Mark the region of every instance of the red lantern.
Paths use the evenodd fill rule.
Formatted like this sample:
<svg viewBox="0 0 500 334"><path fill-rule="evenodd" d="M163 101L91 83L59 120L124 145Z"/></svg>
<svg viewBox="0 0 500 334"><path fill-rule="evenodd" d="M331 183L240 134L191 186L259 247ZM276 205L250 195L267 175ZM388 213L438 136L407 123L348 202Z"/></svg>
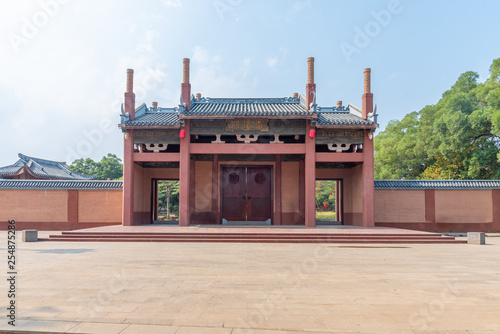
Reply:
<svg viewBox="0 0 500 334"><path fill-rule="evenodd" d="M181 129L179 133L179 138L184 139L186 136L186 131L185 129Z"/></svg>
<svg viewBox="0 0 500 334"><path fill-rule="evenodd" d="M328 205L325 201L324 206L326 209L328 206Z"/></svg>
<svg viewBox="0 0 500 334"><path fill-rule="evenodd" d="M309 134L309 138L313 139L314 137L315 139L315 129L310 129Z"/></svg>
<svg viewBox="0 0 500 334"><path fill-rule="evenodd" d="M333 192L331 192L330 195L333 196Z"/></svg>

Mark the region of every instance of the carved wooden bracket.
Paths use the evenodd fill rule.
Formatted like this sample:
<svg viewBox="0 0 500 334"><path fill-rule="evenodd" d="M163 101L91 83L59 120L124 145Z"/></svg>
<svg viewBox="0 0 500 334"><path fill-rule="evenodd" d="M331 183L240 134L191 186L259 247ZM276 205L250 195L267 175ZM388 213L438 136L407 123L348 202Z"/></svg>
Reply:
<svg viewBox="0 0 500 334"><path fill-rule="evenodd" d="M269 142L275 144L280 144L284 143L284 141L280 141L279 139L279 135L274 135L274 140Z"/></svg>
<svg viewBox="0 0 500 334"><path fill-rule="evenodd" d="M154 153L158 153L161 151L166 151L168 146L168 144L164 143L146 143L145 146L146 150L156 152Z"/></svg>
<svg viewBox="0 0 500 334"><path fill-rule="evenodd" d="M259 135L236 135L237 140L241 142L248 143L254 142L258 140Z"/></svg>
<svg viewBox="0 0 500 334"><path fill-rule="evenodd" d="M221 135L219 134L217 135L216 136L216 140L212 141L211 143L217 144L220 143L224 143L226 142L221 140Z"/></svg>
<svg viewBox="0 0 500 334"><path fill-rule="evenodd" d="M349 150L351 144L326 144L328 145L328 149L331 151L341 152Z"/></svg>

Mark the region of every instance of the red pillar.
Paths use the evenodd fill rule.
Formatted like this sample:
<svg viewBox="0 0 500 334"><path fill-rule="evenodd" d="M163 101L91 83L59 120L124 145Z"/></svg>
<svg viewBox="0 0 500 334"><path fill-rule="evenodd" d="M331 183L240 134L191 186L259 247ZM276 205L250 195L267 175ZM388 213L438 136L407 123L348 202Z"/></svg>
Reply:
<svg viewBox="0 0 500 334"><path fill-rule="evenodd" d="M276 154L276 162L275 173L276 177L275 188L275 211L273 225L281 225L282 223L282 205L281 182L282 167L281 162L281 154ZM288 224L291 222L287 222Z"/></svg>
<svg viewBox="0 0 500 334"><path fill-rule="evenodd" d="M182 102L186 104L186 109L190 111L191 93L191 85L189 81L190 79L190 59L184 57L183 62L183 83L181 84L181 88Z"/></svg>
<svg viewBox="0 0 500 334"><path fill-rule="evenodd" d="M314 101L315 96L316 92L316 86L314 82L314 57L309 57L307 60L308 65L307 68L307 74L306 95L306 110L310 110L310 106Z"/></svg>
<svg viewBox="0 0 500 334"><path fill-rule="evenodd" d="M362 96L362 116L363 120L368 118L368 114L373 112L373 95L371 92L371 69L369 68L365 68L364 71L364 93Z"/></svg>
<svg viewBox="0 0 500 334"><path fill-rule="evenodd" d="M214 154L213 156L212 167L212 211L214 215L216 224L220 224L219 209L219 202L218 198L219 184L218 163L218 154Z"/></svg>
<svg viewBox="0 0 500 334"><path fill-rule="evenodd" d="M124 150L123 173L123 207L122 224L125 226L129 226L134 225L133 220L133 206L134 200L133 196L134 190L134 175L133 171L134 167L133 156L133 130L129 130L124 133Z"/></svg>
<svg viewBox="0 0 500 334"><path fill-rule="evenodd" d="M316 178L315 173L316 169L315 162L315 138L309 138L310 129L315 128L311 126L310 121L307 121L306 126L306 137L305 172L305 185L304 189L305 193L305 226L310 227L316 227L316 203L315 192Z"/></svg>
<svg viewBox="0 0 500 334"><path fill-rule="evenodd" d="M373 134L368 130L364 130L363 155L362 175L363 179L363 227L371 227L375 226L374 217L374 159L373 138Z"/></svg>
<svg viewBox="0 0 500 334"><path fill-rule="evenodd" d="M425 217L426 223L430 223L431 229L429 230L436 230L435 209L435 189L426 189L425 192Z"/></svg>
<svg viewBox="0 0 500 334"><path fill-rule="evenodd" d="M185 136L186 137L180 140L180 157L179 180L179 226L188 226L190 218L190 192L191 178L190 149L190 137L189 120L185 120L184 128L186 132Z"/></svg>
<svg viewBox="0 0 500 334"><path fill-rule="evenodd" d="M79 206L78 198L79 194L78 190L74 189L70 189L69 191L68 189L68 229L70 229L77 228L78 222L78 213L79 209L78 204Z"/></svg>
<svg viewBox="0 0 500 334"><path fill-rule="evenodd" d="M335 190L335 221L338 222L342 220L341 215L340 193L340 183L337 179L335 182L334 180Z"/></svg>
<svg viewBox="0 0 500 334"><path fill-rule="evenodd" d="M493 189L492 192L492 211L493 209L492 216L492 230L496 231L500 231L500 189Z"/></svg>
<svg viewBox="0 0 500 334"><path fill-rule="evenodd" d="M133 141L133 130L129 130L124 133L124 149L123 172L123 197L122 206L123 210L122 217L122 225L127 226L134 225L133 219L134 207L133 208L134 200L134 171L133 152L134 148ZM133 92L133 70L129 69L127 71L127 89L125 95L124 111L129 114L130 120L135 120L135 95Z"/></svg>

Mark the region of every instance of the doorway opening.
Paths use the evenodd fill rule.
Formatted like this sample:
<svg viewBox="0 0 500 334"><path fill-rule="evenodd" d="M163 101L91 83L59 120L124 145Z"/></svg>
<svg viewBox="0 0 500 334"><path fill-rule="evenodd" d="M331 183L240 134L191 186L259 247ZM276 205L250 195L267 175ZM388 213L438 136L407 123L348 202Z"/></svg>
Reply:
<svg viewBox="0 0 500 334"><path fill-rule="evenodd" d="M222 166L221 171L221 200L222 224L265 224L270 225L271 221L273 204L272 187L272 166Z"/></svg>
<svg viewBox="0 0 500 334"><path fill-rule="evenodd" d="M151 218L152 223L167 223L178 224L179 210L179 180L163 179L152 179Z"/></svg>
<svg viewBox="0 0 500 334"><path fill-rule="evenodd" d="M315 192L316 194L316 219L317 225L342 225L343 209L343 179L317 179Z"/></svg>

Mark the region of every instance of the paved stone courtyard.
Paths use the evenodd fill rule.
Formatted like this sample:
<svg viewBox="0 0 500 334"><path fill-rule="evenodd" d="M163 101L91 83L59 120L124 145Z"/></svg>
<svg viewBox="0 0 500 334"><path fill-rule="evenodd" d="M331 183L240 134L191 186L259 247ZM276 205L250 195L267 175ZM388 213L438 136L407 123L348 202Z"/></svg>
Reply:
<svg viewBox="0 0 500 334"><path fill-rule="evenodd" d="M453 245L355 244L274 244L206 243L99 243L53 242L21 243L18 235L17 330L30 330L81 333L202 333L252 333L259 334L294 333L500 333L500 237L488 237L485 245L457 244ZM7 325L7 284L5 278L0 286L3 312L0 329L15 329ZM1 231L0 248L7 263L6 231ZM7 276L6 262L3 277Z"/></svg>

